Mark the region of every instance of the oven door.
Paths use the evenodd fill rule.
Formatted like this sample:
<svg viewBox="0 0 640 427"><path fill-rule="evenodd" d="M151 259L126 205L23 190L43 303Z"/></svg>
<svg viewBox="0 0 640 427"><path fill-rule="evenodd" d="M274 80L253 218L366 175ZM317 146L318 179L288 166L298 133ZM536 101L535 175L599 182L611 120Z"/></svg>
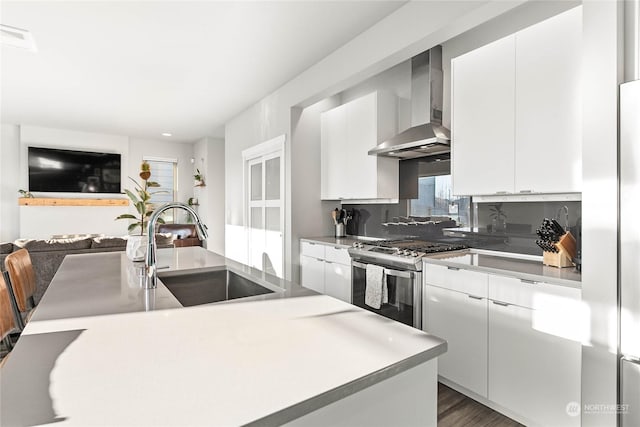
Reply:
<svg viewBox="0 0 640 427"><path fill-rule="evenodd" d="M391 269L384 266L385 278L387 282L388 296L388 303L382 305L380 309L376 309L365 304L366 278L366 263L353 260L352 265L352 304L416 328L421 329L422 318L421 313L421 272L417 271Z"/></svg>

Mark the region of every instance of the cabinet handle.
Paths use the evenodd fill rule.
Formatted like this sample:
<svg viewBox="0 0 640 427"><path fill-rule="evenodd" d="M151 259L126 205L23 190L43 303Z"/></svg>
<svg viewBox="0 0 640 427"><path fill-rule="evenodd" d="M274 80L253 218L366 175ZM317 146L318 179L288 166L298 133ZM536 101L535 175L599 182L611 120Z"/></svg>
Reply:
<svg viewBox="0 0 640 427"><path fill-rule="evenodd" d="M328 261L325 260L324 262L328 264L332 264L332 262Z"/></svg>
<svg viewBox="0 0 640 427"><path fill-rule="evenodd" d="M316 243L310 242L306 242L310 245L316 245Z"/></svg>
<svg viewBox="0 0 640 427"><path fill-rule="evenodd" d="M510 194L506 191L498 191L494 194Z"/></svg>
<svg viewBox="0 0 640 427"><path fill-rule="evenodd" d="M481 297L473 295L468 294L468 297L472 299L478 300L482 300L484 298L482 297Z"/></svg>
<svg viewBox="0 0 640 427"><path fill-rule="evenodd" d="M520 279L521 282L527 284L536 284L539 283L533 280L525 279Z"/></svg>
<svg viewBox="0 0 640 427"><path fill-rule="evenodd" d="M520 190L519 193L533 193L533 190Z"/></svg>
<svg viewBox="0 0 640 427"><path fill-rule="evenodd" d="M493 304L501 306L506 307L510 306L511 304L499 301L492 300Z"/></svg>
<svg viewBox="0 0 640 427"><path fill-rule="evenodd" d="M325 260L324 259L316 258L315 259L321 262L325 262Z"/></svg>
<svg viewBox="0 0 640 427"><path fill-rule="evenodd" d="M450 270L454 271L458 271L461 269L457 267L447 266L447 269Z"/></svg>
<svg viewBox="0 0 640 427"><path fill-rule="evenodd" d="M338 246L334 246L334 249L338 250L342 250L342 248Z"/></svg>

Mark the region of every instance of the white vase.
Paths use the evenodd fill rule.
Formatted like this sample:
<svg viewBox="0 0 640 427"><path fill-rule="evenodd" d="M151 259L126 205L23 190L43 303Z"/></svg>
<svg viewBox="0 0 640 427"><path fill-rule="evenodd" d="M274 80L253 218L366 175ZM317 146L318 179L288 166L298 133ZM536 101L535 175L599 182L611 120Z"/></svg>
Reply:
<svg viewBox="0 0 640 427"><path fill-rule="evenodd" d="M148 239L146 235L141 236L139 235L130 235L127 240L126 253L127 257L132 261L143 261L145 257L147 248L147 243Z"/></svg>

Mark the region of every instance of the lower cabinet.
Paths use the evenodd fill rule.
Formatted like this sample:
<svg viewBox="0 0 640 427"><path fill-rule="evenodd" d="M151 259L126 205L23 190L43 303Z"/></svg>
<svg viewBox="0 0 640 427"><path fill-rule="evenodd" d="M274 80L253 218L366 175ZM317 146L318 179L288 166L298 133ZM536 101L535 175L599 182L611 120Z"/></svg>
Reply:
<svg viewBox="0 0 640 427"><path fill-rule="evenodd" d="M325 286L324 293L346 302L351 303L351 265L345 265L325 260L324 265L324 282Z"/></svg>
<svg viewBox="0 0 640 427"><path fill-rule="evenodd" d="M426 285L426 323L428 332L447 340L448 351L438 359L438 374L482 396L487 397L487 299L448 289Z"/></svg>
<svg viewBox="0 0 640 427"><path fill-rule="evenodd" d="M317 292L325 294L347 302L351 303L351 271L350 258L346 248L337 247L303 241L301 244L301 253L300 257L301 269L301 285Z"/></svg>
<svg viewBox="0 0 640 427"><path fill-rule="evenodd" d="M495 403L497 408L504 408L507 414L526 424L556 426L580 426L580 415L567 409L573 402L581 402L581 342L586 336L587 314L581 301L581 290L509 277L435 265L426 264L423 273L425 288L423 327L427 331L448 341L448 351L439 357L438 372L440 376L486 399L487 404Z"/></svg>
<svg viewBox="0 0 640 427"><path fill-rule="evenodd" d="M572 402L580 403L581 393L581 341L580 324L574 320L582 315L578 289L550 289L550 291L575 291L577 298L569 295L556 295L546 289L559 287L542 283L529 284L513 278L489 276L489 290L492 295L488 308L489 330L488 355L488 399L522 416L533 423L541 425L580 426L580 415L566 410ZM509 298L509 290L500 292L499 287L519 287L519 295ZM575 323L578 329L566 327Z"/></svg>
<svg viewBox="0 0 640 427"><path fill-rule="evenodd" d="M320 293L325 293L324 278L324 261L325 260L309 256L302 255L300 258L301 260L301 282L303 286Z"/></svg>

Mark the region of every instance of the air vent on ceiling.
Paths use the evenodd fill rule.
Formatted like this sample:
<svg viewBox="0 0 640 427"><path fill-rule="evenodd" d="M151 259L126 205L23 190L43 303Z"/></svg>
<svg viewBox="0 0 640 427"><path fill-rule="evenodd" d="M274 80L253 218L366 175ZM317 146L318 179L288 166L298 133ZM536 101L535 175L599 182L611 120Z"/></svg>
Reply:
<svg viewBox="0 0 640 427"><path fill-rule="evenodd" d="M2 24L0 24L0 42L4 45L15 47L31 51L36 52L37 50L32 34L27 30L22 29Z"/></svg>

